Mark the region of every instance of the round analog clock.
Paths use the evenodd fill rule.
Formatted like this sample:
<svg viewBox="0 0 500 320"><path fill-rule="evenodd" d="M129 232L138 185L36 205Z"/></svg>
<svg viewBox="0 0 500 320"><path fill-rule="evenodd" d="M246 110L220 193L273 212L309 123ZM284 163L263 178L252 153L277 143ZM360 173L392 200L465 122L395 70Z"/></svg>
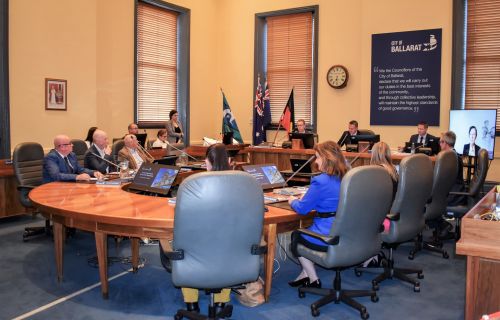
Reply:
<svg viewBox="0 0 500 320"><path fill-rule="evenodd" d="M345 87L347 85L348 79L348 72L346 68L344 66L340 65L334 65L328 70L327 75L327 81L330 86L336 89L340 89Z"/></svg>

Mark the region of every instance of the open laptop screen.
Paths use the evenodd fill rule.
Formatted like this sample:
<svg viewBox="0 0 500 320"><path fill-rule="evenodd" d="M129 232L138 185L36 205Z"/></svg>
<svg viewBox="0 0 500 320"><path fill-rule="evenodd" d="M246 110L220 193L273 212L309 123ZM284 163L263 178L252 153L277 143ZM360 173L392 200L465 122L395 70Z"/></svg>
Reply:
<svg viewBox="0 0 500 320"><path fill-rule="evenodd" d="M298 159L290 158L290 162L291 166L293 172L295 172L303 166L308 160L309 159ZM305 173L312 173L311 162L310 162L302 168L300 172Z"/></svg>
<svg viewBox="0 0 500 320"><path fill-rule="evenodd" d="M251 175L261 184L263 189L271 189L277 187L284 187L285 180L277 168L275 164L262 164L260 165L250 165L242 166L243 170Z"/></svg>
<svg viewBox="0 0 500 320"><path fill-rule="evenodd" d="M128 188L132 189L146 191L164 195L168 194L169 191L180 169L179 167L164 165L157 164L153 163L143 163L143 164L138 171L135 176L133 181Z"/></svg>

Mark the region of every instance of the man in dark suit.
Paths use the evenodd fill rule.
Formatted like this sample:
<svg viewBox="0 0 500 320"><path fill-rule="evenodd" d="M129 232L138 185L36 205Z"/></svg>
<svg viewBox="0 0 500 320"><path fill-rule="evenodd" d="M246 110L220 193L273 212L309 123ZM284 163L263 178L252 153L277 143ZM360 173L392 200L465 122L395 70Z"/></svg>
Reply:
<svg viewBox="0 0 500 320"><path fill-rule="evenodd" d="M296 128L294 131L294 132L301 133L311 133L311 131L307 129L306 130L306 125L305 120L301 119L300 119L297 121Z"/></svg>
<svg viewBox="0 0 500 320"><path fill-rule="evenodd" d="M88 181L92 177L101 178L104 176L99 172L83 168L78 163L76 156L72 151L73 147L69 137L65 135L59 135L54 138L54 148L45 156L43 166L43 182L46 183L56 181Z"/></svg>
<svg viewBox="0 0 500 320"><path fill-rule="evenodd" d="M116 167L109 163L112 162L111 149L108 144L108 138L106 132L101 130L97 129L94 133L92 138L93 142L92 146L89 148L85 154L84 163L84 167L92 170L96 170L104 174L114 171Z"/></svg>
<svg viewBox="0 0 500 320"><path fill-rule="evenodd" d="M428 128L428 124L425 122L419 122L417 126L418 133L411 136L409 142L416 145L418 144L423 146L424 147L431 148L432 152L432 154L437 154L439 151L439 138L427 133Z"/></svg>
<svg viewBox="0 0 500 320"><path fill-rule="evenodd" d="M359 134L358 129L358 122L355 120L351 120L348 126L348 130L343 132L343 133L338 141L339 146L341 147L345 144L351 144L351 137Z"/></svg>

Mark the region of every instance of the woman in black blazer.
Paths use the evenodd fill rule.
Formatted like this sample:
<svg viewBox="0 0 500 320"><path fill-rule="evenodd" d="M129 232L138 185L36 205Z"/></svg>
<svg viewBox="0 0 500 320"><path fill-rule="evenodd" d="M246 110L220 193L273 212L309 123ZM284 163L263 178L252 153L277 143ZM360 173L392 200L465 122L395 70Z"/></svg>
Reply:
<svg viewBox="0 0 500 320"><path fill-rule="evenodd" d="M470 143L464 145L463 152L462 154L465 156L469 155L472 156L477 156L479 151L481 147L475 144L475 143L477 136L477 129L474 125L469 128L469 135ZM472 145L473 151L474 149L473 154L469 154L472 152L471 147Z"/></svg>

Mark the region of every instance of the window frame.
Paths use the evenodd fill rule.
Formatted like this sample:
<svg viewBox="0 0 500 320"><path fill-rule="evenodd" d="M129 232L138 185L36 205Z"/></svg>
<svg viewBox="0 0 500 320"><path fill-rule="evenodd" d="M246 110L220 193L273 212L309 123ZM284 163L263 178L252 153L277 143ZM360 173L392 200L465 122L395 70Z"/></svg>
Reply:
<svg viewBox="0 0 500 320"><path fill-rule="evenodd" d="M311 117L312 123L307 124L307 128L315 133L317 132L317 99L318 77L318 41L319 37L318 33L319 29L319 5L315 5L313 6L309 6L259 13L255 13L255 27L254 50L254 71L253 88L257 88L257 79L259 74L263 76L260 78L264 81L267 69L266 62L266 36L265 32L266 28L266 19L267 17L309 12L312 13L313 21L313 41L311 95ZM266 129L271 130L279 128L277 123L272 123ZM272 104L272 96L273 88L270 86L271 102ZM255 98L253 89L252 104L253 105Z"/></svg>
<svg viewBox="0 0 500 320"><path fill-rule="evenodd" d="M137 11L139 3L143 3L167 10L178 12L177 25L177 81L177 109L179 116L179 120L184 129L185 143L189 145L189 134L190 102L189 98L190 88L189 84L190 66L190 9L186 8L159 0L135 0L134 23L134 122L138 123L140 128L160 129L165 127L165 125L160 126L157 124L139 124L138 113L138 88L137 83L138 79L137 74L138 70L137 57Z"/></svg>

